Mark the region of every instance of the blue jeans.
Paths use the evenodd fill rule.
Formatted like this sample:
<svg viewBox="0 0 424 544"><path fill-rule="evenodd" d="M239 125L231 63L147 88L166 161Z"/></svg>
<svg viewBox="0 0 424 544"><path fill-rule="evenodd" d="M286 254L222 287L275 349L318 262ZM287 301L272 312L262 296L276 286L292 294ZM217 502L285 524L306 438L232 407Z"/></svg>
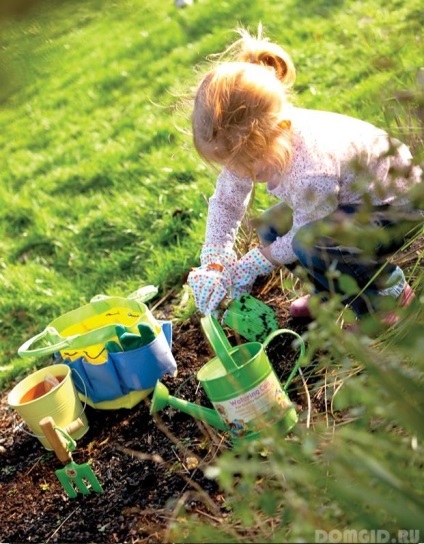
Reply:
<svg viewBox="0 0 424 544"><path fill-rule="evenodd" d="M336 211L324 218L301 227L292 241L292 247L298 261L288 267L292 272L298 264L304 269L315 290L324 300L330 292L344 295L343 302L351 306L356 315L361 316L378 309L379 291L387 287L387 279L397 267L386 260L395 252L401 248L412 233L417 232L415 228L422 228L424 216L422 211L401 207L377 206L367 210L361 205L340 205ZM347 296L338 279L340 275L350 276L357 283L358 293ZM276 228L270 225L265 236L259 235L265 246L269 244L272 235L276 238L284 233L275 234ZM352 232L355 236L352 245Z"/></svg>

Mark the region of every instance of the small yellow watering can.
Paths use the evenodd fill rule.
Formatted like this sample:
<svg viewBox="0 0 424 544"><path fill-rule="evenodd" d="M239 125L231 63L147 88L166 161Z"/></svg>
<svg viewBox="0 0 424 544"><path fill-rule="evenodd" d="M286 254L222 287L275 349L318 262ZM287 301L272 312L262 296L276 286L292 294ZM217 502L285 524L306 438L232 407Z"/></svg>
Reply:
<svg viewBox="0 0 424 544"><path fill-rule="evenodd" d="M280 432L284 434L290 431L298 420L297 413L286 392L299 367L305 352L304 342L298 334L288 329L279 329L268 335L263 344L256 342L249 342L236 347L231 346L222 329L215 318L209 315L201 319L203 330L216 355L198 371L197 377L215 409L208 408L171 396L162 382L157 382L153 395L150 412L152 414L164 408L168 405L207 423L220 430L230 432L233 437L257 438L266 426L278 423ZM300 355L284 386L282 386L269 361L265 350L269 343L277 336L283 334L291 334L297 338L300 344Z"/></svg>

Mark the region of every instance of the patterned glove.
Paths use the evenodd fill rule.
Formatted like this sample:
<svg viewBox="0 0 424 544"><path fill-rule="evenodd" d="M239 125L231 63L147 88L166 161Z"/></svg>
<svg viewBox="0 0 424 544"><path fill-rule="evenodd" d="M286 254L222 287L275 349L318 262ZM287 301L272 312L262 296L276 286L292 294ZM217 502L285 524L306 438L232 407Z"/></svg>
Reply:
<svg viewBox="0 0 424 544"><path fill-rule="evenodd" d="M213 313L230 290L232 283L232 278L237 266L237 261L236 254L232 251L216 246L204 246L201 255L201 260L202 266L194 269L189 274L187 283L193 291L197 308L205 315Z"/></svg>
<svg viewBox="0 0 424 544"><path fill-rule="evenodd" d="M241 258L238 262L236 271L233 277L233 287L232 298L237 298L243 293L250 292L256 279L260 275L265 275L270 273L276 266L266 259L259 248L254 248Z"/></svg>

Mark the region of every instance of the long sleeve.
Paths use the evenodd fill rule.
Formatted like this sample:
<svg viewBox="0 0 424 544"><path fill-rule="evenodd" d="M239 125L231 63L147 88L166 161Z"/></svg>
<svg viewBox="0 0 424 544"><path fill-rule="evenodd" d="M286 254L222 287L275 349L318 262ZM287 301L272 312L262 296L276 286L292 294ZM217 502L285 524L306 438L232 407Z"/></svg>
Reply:
<svg viewBox="0 0 424 544"><path fill-rule="evenodd" d="M401 175L411 170L411 155L407 147L399 142L391 141L385 132L366 122L339 114L294 108L292 120L293 140L293 159L290 169L282 175L279 183L268 188L271 194L287 204L293 211L293 224L291 230L271 244L270 253L273 260L282 264L288 264L295 261L296 257L292 249L292 240L298 230L304 225L321 219L332 213L339 204L360 204L365 193L374 205L401 204L408 202L406 191L411 185L419 183L420 173L416 167L407 175Z"/></svg>
<svg viewBox="0 0 424 544"><path fill-rule="evenodd" d="M215 191L209 202L205 241L205 245L216 245L231 251L233 247L240 224L248 205L253 186L253 180L238 177L224 168L218 177Z"/></svg>
<svg viewBox="0 0 424 544"><path fill-rule="evenodd" d="M270 246L270 255L276 263L289 264L297 260L292 248L293 237L303 225L322 219L336 210L339 204L357 204L363 201L364 193L373 205L403 204L408 202L407 189L420 182L422 178L421 168L412 165L411 154L405 145L389 139L387 133L366 122L336 113L293 108L290 114L292 134L293 158L286 171L277 173L268 181L267 189L270 194L291 208L293 215L293 225L288 233L278 238ZM232 249L253 188L253 180L238 177L224 168L218 178L216 188L209 205L205 244L219 247L227 251Z"/></svg>

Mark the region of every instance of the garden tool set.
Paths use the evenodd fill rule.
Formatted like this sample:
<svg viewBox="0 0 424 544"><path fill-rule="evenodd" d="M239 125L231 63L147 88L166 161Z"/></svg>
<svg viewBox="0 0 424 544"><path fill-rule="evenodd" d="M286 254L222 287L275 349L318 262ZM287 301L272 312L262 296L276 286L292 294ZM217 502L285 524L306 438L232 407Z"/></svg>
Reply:
<svg viewBox="0 0 424 544"><path fill-rule="evenodd" d="M65 314L55 319L41 332L23 344L18 351L21 356L28 357L52 354L56 360L69 366L72 370L80 399L95 409L105 409L132 408L151 393L158 379L167 374L174 376L177 371L177 365L171 351L172 337L172 323L168 321L157 321L145 303L158 293L155 286L145 286L126 298L98 295L93 298L90 303Z"/></svg>
<svg viewBox="0 0 424 544"><path fill-rule="evenodd" d="M18 353L23 357L52 355L55 363L33 373L17 384L8 396L9 405L16 410L30 429L32 436L36 437L47 450L54 449L59 458L67 466L55 472L69 497L75 497L78 490L85 494L89 492L86 482L98 493L102 489L88 464L78 465L72 460L71 452L75 447L74 439L82 437L89 429L85 409L86 403L96 409L113 410L123 408L131 409L152 392L157 381L166 374L176 376L177 366L171 351L172 339L172 323L168 321L158 321L144 303L157 294L157 287L145 286L126 298L97 295L86 305L65 314L52 321L43 331L27 341L19 348Z"/></svg>
<svg viewBox="0 0 424 544"><path fill-rule="evenodd" d="M9 404L19 413L33 433L47 450L53 450L58 458L65 466L55 473L69 497L74 498L79 493L102 492L102 488L88 463L77 465L71 457L76 445L75 439L83 436L88 430L88 422L84 411L86 403L96 409L132 408L153 391L150 413L153 414L169 405L230 434L234 442L242 437L251 439L260 436L266 426L277 424L282 435L289 432L297 421L297 413L287 394L287 390L300 365L305 350L304 343L297 333L286 329L279 329L275 313L266 305L247 293L228 303L222 322L246 339L246 343L232 347L217 320L211 315L201 318L201 327L216 356L198 370L197 378L213 405L213 409L185 401L169 394L168 390L160 380L165 375L176 376L177 366L171 351L172 341L172 323L168 321L157 321L144 303L158 293L154 286L145 286L126 298L98 295L88 304L61 316L53 321L41 332L23 344L17 351L22 357L53 354L55 363L32 374L16 385L8 397ZM280 383L265 351L272 339L283 334L296 336L301 354L284 386Z"/></svg>

